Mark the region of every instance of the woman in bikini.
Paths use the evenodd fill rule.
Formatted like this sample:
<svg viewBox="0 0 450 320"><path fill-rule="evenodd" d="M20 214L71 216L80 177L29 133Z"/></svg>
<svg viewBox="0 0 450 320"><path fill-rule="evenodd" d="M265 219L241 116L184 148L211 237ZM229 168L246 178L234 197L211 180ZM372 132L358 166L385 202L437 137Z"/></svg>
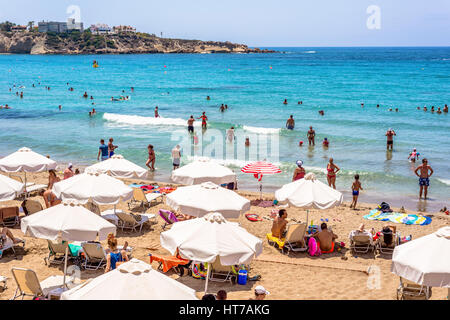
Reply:
<svg viewBox="0 0 450 320"><path fill-rule="evenodd" d="M43 196L46 207L48 208L53 205L56 199L55 195L53 194L51 190L54 184L60 181L60 178L56 175L56 171L52 169L50 171L49 169L49 174L48 187L46 191L44 191Z"/></svg>
<svg viewBox="0 0 450 320"><path fill-rule="evenodd" d="M155 170L154 166L155 162L155 153L153 149L153 145L149 144L148 147L148 159L146 163L146 166L150 168L150 170L154 171ZM151 162L151 166L149 165Z"/></svg>
<svg viewBox="0 0 450 320"><path fill-rule="evenodd" d="M295 181L304 178L305 174L306 173L304 168L302 167L303 161L299 160L296 163L298 167L294 170L294 172L293 176L292 181Z"/></svg>
<svg viewBox="0 0 450 320"><path fill-rule="evenodd" d="M329 186L334 188L335 190L336 188L335 183L336 177L336 173L341 169L333 163L333 158L331 158L330 157L329 162L327 165L327 179Z"/></svg>

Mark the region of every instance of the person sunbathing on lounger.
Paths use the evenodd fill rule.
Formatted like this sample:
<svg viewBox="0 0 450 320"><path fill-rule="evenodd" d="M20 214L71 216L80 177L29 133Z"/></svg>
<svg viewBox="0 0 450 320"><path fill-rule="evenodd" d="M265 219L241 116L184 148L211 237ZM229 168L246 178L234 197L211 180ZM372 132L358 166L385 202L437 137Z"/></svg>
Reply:
<svg viewBox="0 0 450 320"><path fill-rule="evenodd" d="M286 230L287 222L288 224L287 217L287 211L284 209L280 209L278 215L279 217L273 221L272 230L271 228L272 236L281 239L284 235Z"/></svg>
<svg viewBox="0 0 450 320"><path fill-rule="evenodd" d="M105 271L105 273L115 269L118 265L129 260L126 251L128 244L126 241L124 244L123 249L119 251L117 247L117 239L115 238L113 233L109 233L108 236L108 244L109 252L107 252L107 263Z"/></svg>
<svg viewBox="0 0 450 320"><path fill-rule="evenodd" d="M22 242L22 240L15 238L11 231L6 227L5 227L1 229L0 238L0 249L4 248L3 247L3 243L6 242L7 238L7 237L11 239L12 240L14 244Z"/></svg>
<svg viewBox="0 0 450 320"><path fill-rule="evenodd" d="M311 236L314 236L323 254L324 253L330 253L334 251L335 244L334 240L338 238L339 237L332 232L332 231L327 229L327 225L326 223L322 223L320 227L321 227L321 231L315 233Z"/></svg>
<svg viewBox="0 0 450 320"><path fill-rule="evenodd" d="M183 221L195 218L196 217L180 213L175 213L175 215L178 221Z"/></svg>

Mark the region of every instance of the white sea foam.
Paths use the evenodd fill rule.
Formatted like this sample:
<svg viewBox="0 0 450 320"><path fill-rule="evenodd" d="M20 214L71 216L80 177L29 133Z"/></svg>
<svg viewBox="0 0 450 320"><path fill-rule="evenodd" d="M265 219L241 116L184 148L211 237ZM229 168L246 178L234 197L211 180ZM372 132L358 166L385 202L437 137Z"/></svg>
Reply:
<svg viewBox="0 0 450 320"><path fill-rule="evenodd" d="M104 113L103 118L108 121L120 124L131 125L159 126L187 126L187 120L179 118L167 118L161 117L157 118L153 117L147 117L135 115L128 115L109 113ZM200 127L201 125L199 122L195 123L194 121L194 126Z"/></svg>
<svg viewBox="0 0 450 320"><path fill-rule="evenodd" d="M243 129L244 130L250 132L261 134L276 134L280 132L281 128L269 128L259 127L245 126L244 124Z"/></svg>
<svg viewBox="0 0 450 320"><path fill-rule="evenodd" d="M440 182L450 186L450 179L447 179L437 178L438 182L439 180Z"/></svg>
<svg viewBox="0 0 450 320"><path fill-rule="evenodd" d="M317 52L315 51L305 51L302 53L307 53L312 54Z"/></svg>

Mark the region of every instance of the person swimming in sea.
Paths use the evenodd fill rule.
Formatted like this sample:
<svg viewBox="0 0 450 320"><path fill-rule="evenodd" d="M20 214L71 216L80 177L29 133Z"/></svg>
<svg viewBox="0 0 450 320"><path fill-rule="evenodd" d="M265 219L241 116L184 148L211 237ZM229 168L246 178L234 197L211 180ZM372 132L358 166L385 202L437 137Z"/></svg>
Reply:
<svg viewBox="0 0 450 320"><path fill-rule="evenodd" d="M249 147L250 145L249 137L246 137L245 142L245 147Z"/></svg>
<svg viewBox="0 0 450 320"><path fill-rule="evenodd" d="M298 101L298 105L302 105L302 101Z"/></svg>
<svg viewBox="0 0 450 320"><path fill-rule="evenodd" d="M361 103L361 108L365 107L364 106L364 103Z"/></svg>
<svg viewBox="0 0 450 320"><path fill-rule="evenodd" d="M206 112L202 112L202 115L196 119L202 119L202 129L205 130L206 130L207 126L207 121L208 119L205 113Z"/></svg>
<svg viewBox="0 0 450 320"><path fill-rule="evenodd" d="M206 100L210 100L210 96L208 96L207 95Z"/></svg>
<svg viewBox="0 0 450 320"><path fill-rule="evenodd" d="M88 96L87 92L84 92L83 96L81 97L85 98L88 98Z"/></svg>
<svg viewBox="0 0 450 320"><path fill-rule="evenodd" d="M329 142L327 138L325 137L322 143L322 144L324 148L328 148L329 146Z"/></svg>
<svg viewBox="0 0 450 320"><path fill-rule="evenodd" d="M437 112L437 114L441 114L442 112L440 107L438 107Z"/></svg>
<svg viewBox="0 0 450 320"><path fill-rule="evenodd" d="M286 124L286 128L289 130L293 130L295 126L295 120L293 119L293 115L290 115L290 117L287 121Z"/></svg>
<svg viewBox="0 0 450 320"><path fill-rule="evenodd" d="M378 103L376 107L379 108L380 107Z"/></svg>
<svg viewBox="0 0 450 320"><path fill-rule="evenodd" d="M305 170L302 166L303 165L303 161L302 160L298 160L297 162L296 160L297 167L294 171L292 181L296 181L300 179L303 179L305 175L306 171Z"/></svg>
<svg viewBox="0 0 450 320"><path fill-rule="evenodd" d="M225 107L224 104L222 104L219 109L222 113L223 112L225 111Z"/></svg>
<svg viewBox="0 0 450 320"><path fill-rule="evenodd" d="M288 104L287 99L284 99L284 100L283 104L287 105Z"/></svg>
<svg viewBox="0 0 450 320"><path fill-rule="evenodd" d="M427 112L425 111L427 111L427 107L425 105L423 108L423 111Z"/></svg>
<svg viewBox="0 0 450 320"><path fill-rule="evenodd" d="M446 103L443 109L443 112L446 113L448 113L448 107Z"/></svg>
<svg viewBox="0 0 450 320"><path fill-rule="evenodd" d="M62 107L60 104L58 107L61 112Z"/></svg>
<svg viewBox="0 0 450 320"><path fill-rule="evenodd" d="M431 108L431 112L434 113L435 112L435 108L433 105Z"/></svg>
<svg viewBox="0 0 450 320"><path fill-rule="evenodd" d="M156 106L154 112L155 118L156 118L160 117L158 109L158 106Z"/></svg>

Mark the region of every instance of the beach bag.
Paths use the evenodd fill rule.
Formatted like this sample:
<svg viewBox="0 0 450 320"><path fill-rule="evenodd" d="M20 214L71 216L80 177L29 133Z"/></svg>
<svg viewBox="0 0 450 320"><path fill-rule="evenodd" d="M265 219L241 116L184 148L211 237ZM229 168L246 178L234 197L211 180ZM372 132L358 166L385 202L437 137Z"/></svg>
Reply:
<svg viewBox="0 0 450 320"><path fill-rule="evenodd" d="M378 207L378 209L384 213L387 212L392 212L393 210L391 209L389 204L385 202L382 202Z"/></svg>
<svg viewBox="0 0 450 320"><path fill-rule="evenodd" d="M314 237L310 237L308 243L308 252L310 256L319 256L321 255L321 251L319 246L318 246L317 242Z"/></svg>

